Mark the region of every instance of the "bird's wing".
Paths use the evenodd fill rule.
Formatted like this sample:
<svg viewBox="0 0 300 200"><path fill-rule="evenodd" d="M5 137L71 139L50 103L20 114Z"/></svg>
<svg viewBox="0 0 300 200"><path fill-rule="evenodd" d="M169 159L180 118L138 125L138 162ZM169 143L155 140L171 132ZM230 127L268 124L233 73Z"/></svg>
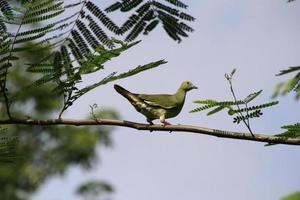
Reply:
<svg viewBox="0 0 300 200"><path fill-rule="evenodd" d="M138 99L139 98L147 104L151 106L158 107L165 109L171 109L177 106L177 103L175 98L174 95L168 95L164 94L152 95L151 95L142 94L138 95Z"/></svg>

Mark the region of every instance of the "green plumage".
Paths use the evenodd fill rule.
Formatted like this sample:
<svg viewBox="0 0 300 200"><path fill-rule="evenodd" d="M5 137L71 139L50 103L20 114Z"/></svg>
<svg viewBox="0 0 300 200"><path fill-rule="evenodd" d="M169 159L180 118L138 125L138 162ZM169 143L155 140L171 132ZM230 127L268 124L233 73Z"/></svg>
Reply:
<svg viewBox="0 0 300 200"><path fill-rule="evenodd" d="M190 82L185 80L181 85L175 94L171 95L167 94L156 94L152 95L144 94L136 94L130 92L118 85L114 85L115 90L126 98L135 108L139 112L143 114L147 119L147 120L151 125L153 120L158 119L165 125L171 124L164 120L170 118L176 117L181 111L185 101L186 93L193 89L198 89Z"/></svg>

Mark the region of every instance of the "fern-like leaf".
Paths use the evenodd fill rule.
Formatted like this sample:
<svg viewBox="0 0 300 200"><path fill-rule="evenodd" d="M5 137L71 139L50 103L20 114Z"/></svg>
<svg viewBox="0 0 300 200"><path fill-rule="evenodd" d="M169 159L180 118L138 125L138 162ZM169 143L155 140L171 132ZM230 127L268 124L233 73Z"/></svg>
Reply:
<svg viewBox="0 0 300 200"><path fill-rule="evenodd" d="M28 2L28 5L27 6L23 6L28 9L29 6L30 8L30 10L34 11L44 9L42 8L46 8L52 6L55 2L56 4L57 0L45 0L47 1L43 0L45 1L34 1Z"/></svg>
<svg viewBox="0 0 300 200"><path fill-rule="evenodd" d="M119 56L121 53L138 44L141 41L136 41L138 42L135 42L127 44L121 43L121 47L112 49L110 50L106 49L103 47L100 46L94 50L99 53L99 55L89 54L87 55L89 59L83 62L79 70L80 74L85 74L92 73L99 70L104 68L103 64L115 57ZM112 40L115 41L117 40Z"/></svg>
<svg viewBox="0 0 300 200"><path fill-rule="evenodd" d="M243 101L239 101L235 102L231 101L224 101L220 102L213 100L207 100L201 101L203 100L197 100L199 101L194 101L194 103L201 104L206 104L206 105L196 108L190 111L190 113L198 112L202 111L215 107L229 107L235 105L243 104Z"/></svg>
<svg viewBox="0 0 300 200"><path fill-rule="evenodd" d="M17 34L18 37L23 36L30 35L38 33L44 32L53 28L54 26L54 24L49 24L45 26L40 28L32 29L27 31L21 32Z"/></svg>
<svg viewBox="0 0 300 200"><path fill-rule="evenodd" d="M115 2L115 3L105 9L106 12L112 12L117 10L121 8L122 7L122 3L119 2Z"/></svg>
<svg viewBox="0 0 300 200"><path fill-rule="evenodd" d="M7 29L5 23L0 19L0 36L4 35L5 33L6 35Z"/></svg>
<svg viewBox="0 0 300 200"><path fill-rule="evenodd" d="M85 55L86 53L90 53L90 50L87 44L84 39L83 37L82 39L82 37L77 30L72 30L71 33L72 37L78 46L81 53L81 54Z"/></svg>
<svg viewBox="0 0 300 200"><path fill-rule="evenodd" d="M283 92L283 94L284 94L288 93L294 89L296 89L296 87L300 82L300 73L298 73L298 74L286 82Z"/></svg>
<svg viewBox="0 0 300 200"><path fill-rule="evenodd" d="M100 44L97 40L92 34L86 26L81 20L77 20L76 23L77 26L80 31L83 35L84 37L88 42L90 46L94 49L96 49L99 45Z"/></svg>
<svg viewBox="0 0 300 200"><path fill-rule="evenodd" d="M45 15L38 17L27 18L27 19L22 22L22 24L27 24L36 23L48 20L50 20L50 19L55 17L58 16L64 12L64 10L60 10L51 14Z"/></svg>
<svg viewBox="0 0 300 200"><path fill-rule="evenodd" d="M228 112L229 115L232 115L238 113L247 112L252 111L259 110L269 107L276 105L280 102L277 101L275 101L267 103L254 106L248 107L247 107L240 109L234 110L236 109L230 109Z"/></svg>
<svg viewBox="0 0 300 200"><path fill-rule="evenodd" d="M10 60L13 61L14 60L18 60L19 58L20 57L9 55L4 57L3 56L0 60L0 63L7 62Z"/></svg>
<svg viewBox="0 0 300 200"><path fill-rule="evenodd" d="M11 18L13 15L12 9L8 2L5 0L0 0L0 8L1 14L2 12L4 16L8 18Z"/></svg>
<svg viewBox="0 0 300 200"><path fill-rule="evenodd" d="M63 67L64 67L68 77L68 79L72 77L74 74L74 68L72 64L71 57L70 59L70 54L66 46L64 45L62 45L60 50L62 57L63 63Z"/></svg>
<svg viewBox="0 0 300 200"><path fill-rule="evenodd" d="M154 20L146 26L144 30L144 33L142 33L146 35L149 34L149 32L150 32L159 24L159 20Z"/></svg>
<svg viewBox="0 0 300 200"><path fill-rule="evenodd" d="M65 9L75 7L79 5L81 5L85 2L77 2L79 3L74 3L66 5L63 7Z"/></svg>
<svg viewBox="0 0 300 200"><path fill-rule="evenodd" d="M25 22L28 19L35 17L40 17L46 13L49 13L53 11L58 12L56 11L61 11L63 10L62 7L63 2L59 2L59 3L45 7L44 7L41 9L29 9L29 11L25 13L24 18Z"/></svg>
<svg viewBox="0 0 300 200"><path fill-rule="evenodd" d="M182 2L178 0L164 0L178 7L186 9L188 6Z"/></svg>
<svg viewBox="0 0 300 200"><path fill-rule="evenodd" d="M73 56L75 57L77 62L81 65L82 62L81 61L83 58L83 56L80 50L76 45L74 41L70 38L67 39L68 43L68 47L69 47L71 51Z"/></svg>
<svg viewBox="0 0 300 200"><path fill-rule="evenodd" d="M122 34L129 30L139 21L140 17L138 15L134 14L132 15L131 15L127 21L122 25L119 32L121 33L119 34Z"/></svg>
<svg viewBox="0 0 300 200"><path fill-rule="evenodd" d="M42 74L50 73L54 73L53 64L47 63L40 63L42 64L31 65L27 68L27 72L38 73L44 73Z"/></svg>
<svg viewBox="0 0 300 200"><path fill-rule="evenodd" d="M183 22L180 22L178 25L181 29L186 31L189 32L193 32L194 30L194 29Z"/></svg>
<svg viewBox="0 0 300 200"><path fill-rule="evenodd" d="M248 95L243 101L246 103L248 103L254 99L261 94L262 90L261 90L257 92L255 92L253 93Z"/></svg>
<svg viewBox="0 0 300 200"><path fill-rule="evenodd" d="M300 123L295 123L297 124L289 125L285 125L280 128L285 129L286 129L286 131L282 133L276 135L276 136L285 137L300 137Z"/></svg>
<svg viewBox="0 0 300 200"><path fill-rule="evenodd" d="M137 12L139 16L143 16L151 7L152 3L150 2L148 2L144 4L136 10L136 14Z"/></svg>
<svg viewBox="0 0 300 200"><path fill-rule="evenodd" d="M124 1L124 3L122 3L120 10L123 12L127 12L138 6L139 4L143 2L143 0L131 0L129 1Z"/></svg>
<svg viewBox="0 0 300 200"><path fill-rule="evenodd" d="M209 115L207 116L212 115L218 112L223 110L225 107L221 106L220 106L218 107L217 107L206 114Z"/></svg>
<svg viewBox="0 0 300 200"><path fill-rule="evenodd" d="M89 23L88 25L89 27L96 36L102 43L106 45L110 48L113 48L114 46L113 44L109 39L107 35L97 23L93 20L91 16L88 15L86 18L88 19Z"/></svg>
<svg viewBox="0 0 300 200"><path fill-rule="evenodd" d="M0 138L0 163L13 163L17 157L17 148L18 138L16 137L7 136L3 136L1 137ZM1 128L0 133L1 131L1 135L6 132L6 129Z"/></svg>
<svg viewBox="0 0 300 200"><path fill-rule="evenodd" d="M125 32L129 32L126 38L127 41L131 41L138 37L142 33L146 35L155 28L156 28L159 23L162 23L164 29L169 36L176 41L180 42L182 37L188 37L187 31L192 33L193 29L182 21L193 21L196 19L194 17L186 13L181 11L181 9L186 9L187 5L178 0L164 0L170 4L165 4L155 0L145 1L145 3L141 0L122 0L122 2L119 1L113 4L106 9L107 12L110 12L118 10L125 12L131 11L135 9L135 13L131 15L124 23L119 30L119 34L124 34Z"/></svg>
<svg viewBox="0 0 300 200"><path fill-rule="evenodd" d="M93 84L82 89L77 92L77 94L76 98L77 98L88 92L93 89L100 86L116 80L126 78L147 70L154 68L166 63L166 61L162 60L158 60L160 61L152 62L150 63L145 65L139 66L127 72L116 75L116 72L113 73L108 76L97 83Z"/></svg>
<svg viewBox="0 0 300 200"><path fill-rule="evenodd" d="M233 118L233 123L235 123L239 124L240 122L251 118L251 119L254 118L258 118L262 115L264 114L260 111L262 110L257 110L255 111L250 113L244 116L237 116Z"/></svg>
<svg viewBox="0 0 300 200"><path fill-rule="evenodd" d="M276 85L275 89L272 96L274 98L278 96L279 94L284 95L292 91L295 91L296 93L295 99L297 100L300 99L300 66L295 66L293 67L289 67L288 69L282 70L281 69L280 73L276 75L279 76L289 74L293 72L297 72L297 74L286 82L282 82Z"/></svg>
<svg viewBox="0 0 300 200"><path fill-rule="evenodd" d="M125 40L125 41L129 42L132 41L137 38L139 34L143 31L145 26L146 26L146 22L142 21L141 21L137 23L132 30L127 36Z"/></svg>
<svg viewBox="0 0 300 200"><path fill-rule="evenodd" d="M290 67L287 69L279 71L281 72L276 75L277 76L279 76L287 74L292 72L299 71L300 70L300 66L292 66L294 67Z"/></svg>
<svg viewBox="0 0 300 200"><path fill-rule="evenodd" d="M29 42L43 37L44 35L45 37L45 33L43 32L41 33L27 37L24 37L16 40L15 43L15 44Z"/></svg>
<svg viewBox="0 0 300 200"><path fill-rule="evenodd" d="M119 33L119 27L106 16L95 4L90 1L89 0L86 4L86 8L95 16L111 31L117 34Z"/></svg>

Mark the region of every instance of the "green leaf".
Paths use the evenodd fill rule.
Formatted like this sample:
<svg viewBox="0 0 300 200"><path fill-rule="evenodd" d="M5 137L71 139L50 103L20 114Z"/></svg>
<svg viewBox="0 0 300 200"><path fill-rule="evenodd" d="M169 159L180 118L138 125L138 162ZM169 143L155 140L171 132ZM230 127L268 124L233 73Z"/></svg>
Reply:
<svg viewBox="0 0 300 200"><path fill-rule="evenodd" d="M95 4L90 1L89 0L86 4L86 8L95 16L101 21L103 25L104 25L111 31L117 34L119 33L119 27L100 10Z"/></svg>
<svg viewBox="0 0 300 200"><path fill-rule="evenodd" d="M274 98L278 97L279 93L280 94L283 87L285 83L283 82L278 83L275 87L275 88L271 97L271 98L275 99Z"/></svg>
<svg viewBox="0 0 300 200"><path fill-rule="evenodd" d="M226 107L220 106L216 108L207 113L207 116L212 115L224 109Z"/></svg>
<svg viewBox="0 0 300 200"><path fill-rule="evenodd" d="M18 138L16 137L7 136L3 136L1 137L0 138L0 163L14 163L17 158L17 148ZM1 129L0 131L1 133L5 132L5 129Z"/></svg>
<svg viewBox="0 0 300 200"><path fill-rule="evenodd" d="M122 3L119 2L115 2L115 3L105 9L106 12L112 12L117 10L121 8L122 7Z"/></svg>
<svg viewBox="0 0 300 200"><path fill-rule="evenodd" d="M297 75L289 80L288 81L285 85L284 89L282 94L285 94L293 90L297 85L298 84L300 83L300 73L297 74Z"/></svg>
<svg viewBox="0 0 300 200"><path fill-rule="evenodd" d="M300 70L300 66L292 66L294 67L290 67L287 69L279 71L281 72L276 75L277 76L279 76L284 75L288 73L294 72L295 71L299 71Z"/></svg>
<svg viewBox="0 0 300 200"><path fill-rule="evenodd" d="M188 6L182 2L178 0L164 0L178 7L186 9Z"/></svg>
<svg viewBox="0 0 300 200"><path fill-rule="evenodd" d="M126 78L137 74L146 70L148 70L159 66L166 63L167 62L163 60L159 60L159 61L149 63L145 65L139 66L133 69L123 73L116 75L116 72L113 73L103 79L97 83L93 84L82 89L77 92L77 95L79 95L75 98L78 98L89 91L98 87L101 85L103 85L116 80Z"/></svg>
<svg viewBox="0 0 300 200"><path fill-rule="evenodd" d="M260 95L263 90L259 90L258 92L253 92L255 93L250 94L243 100L246 104L253 100L254 99L258 96Z"/></svg>
<svg viewBox="0 0 300 200"><path fill-rule="evenodd" d="M49 20L57 16L58 16L64 12L64 10L60 10L56 12L51 14L45 15L38 17L33 16L32 18L29 18L23 21L23 24L29 24L36 23L44 21Z"/></svg>
<svg viewBox="0 0 300 200"><path fill-rule="evenodd" d="M153 20L152 22L145 27L143 35L144 34L146 35L149 34L149 32L150 32L159 24L159 20Z"/></svg>
<svg viewBox="0 0 300 200"><path fill-rule="evenodd" d="M239 109L231 109L230 111L230 115L232 115L238 113L247 112L252 111L259 110L269 107L276 105L280 102L278 101L272 101L274 102L270 102L263 104L257 105L249 107L247 107Z"/></svg>
<svg viewBox="0 0 300 200"><path fill-rule="evenodd" d="M125 1L123 2L120 10L123 12L127 12L138 6L139 4L143 2L143 0L132 0L128 1Z"/></svg>

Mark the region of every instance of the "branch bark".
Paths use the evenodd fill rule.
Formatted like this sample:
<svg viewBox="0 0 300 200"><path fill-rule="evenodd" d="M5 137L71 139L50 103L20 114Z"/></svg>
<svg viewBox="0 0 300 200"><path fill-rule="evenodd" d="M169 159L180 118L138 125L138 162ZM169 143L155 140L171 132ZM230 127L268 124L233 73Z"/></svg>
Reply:
<svg viewBox="0 0 300 200"><path fill-rule="evenodd" d="M273 136L265 134L253 134L242 132L237 132L207 128L195 126L187 125L169 125L165 126L156 124L152 125L123 120L101 119L86 120L64 119L50 119L46 120L30 119L7 119L5 120L0 120L0 125L28 125L43 126L62 125L85 126L101 126L105 125L110 126L115 126L126 127L135 129L140 130L157 131L180 132L186 132L200 134L208 135L217 137L234 139L254 141L257 142L263 142L275 144L300 145L300 137L293 138L291 137L283 137Z"/></svg>

